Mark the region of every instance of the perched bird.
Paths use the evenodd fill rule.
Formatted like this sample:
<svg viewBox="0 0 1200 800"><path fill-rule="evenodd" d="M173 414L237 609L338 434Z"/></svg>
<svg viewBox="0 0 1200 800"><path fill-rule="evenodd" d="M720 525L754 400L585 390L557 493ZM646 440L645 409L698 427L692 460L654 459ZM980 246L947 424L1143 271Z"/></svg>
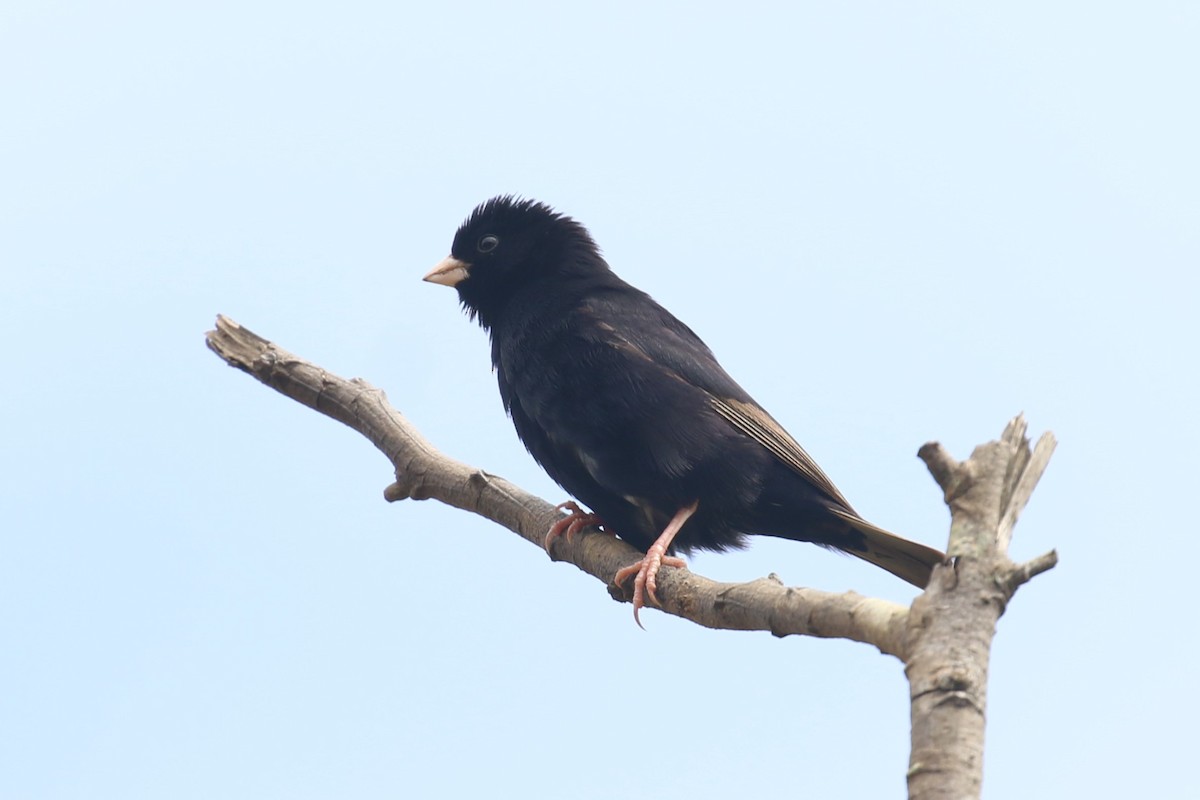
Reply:
<svg viewBox="0 0 1200 800"><path fill-rule="evenodd" d="M547 533L547 550L556 536L594 522L647 553L641 561L618 572L618 585L633 575L635 619L648 598L656 604L655 585L660 565L684 566L672 553L743 547L746 535L767 535L832 547L870 562L921 588L944 554L886 531L862 519L805 450L725 372L709 349L694 332L647 295L613 274L586 228L542 203L501 195L478 206L456 232L450 253L423 280L456 288L465 311L488 331L502 401L528 451L558 484L593 511L590 515L570 501L560 506L572 512Z"/></svg>

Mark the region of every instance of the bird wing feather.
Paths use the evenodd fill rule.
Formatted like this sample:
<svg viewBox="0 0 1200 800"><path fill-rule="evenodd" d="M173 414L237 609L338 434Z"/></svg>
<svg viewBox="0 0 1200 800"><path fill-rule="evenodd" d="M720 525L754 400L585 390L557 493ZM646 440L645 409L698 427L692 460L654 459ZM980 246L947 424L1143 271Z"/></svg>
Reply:
<svg viewBox="0 0 1200 800"><path fill-rule="evenodd" d="M713 410L734 428L760 444L782 463L800 475L814 487L849 510L850 504L816 462L788 432L750 397L725 371L707 346L691 329L643 293L634 290L641 297L639 302L630 303L627 295L591 298L587 310L613 345L639 354L704 392ZM653 315L656 325L644 325L646 315ZM655 336L639 335L641 331L653 331Z"/></svg>
<svg viewBox="0 0 1200 800"><path fill-rule="evenodd" d="M827 494L845 507L850 508L849 503L815 461L789 433L756 403L711 396L710 401L716 412L741 432L758 442L780 461L799 474L815 487Z"/></svg>

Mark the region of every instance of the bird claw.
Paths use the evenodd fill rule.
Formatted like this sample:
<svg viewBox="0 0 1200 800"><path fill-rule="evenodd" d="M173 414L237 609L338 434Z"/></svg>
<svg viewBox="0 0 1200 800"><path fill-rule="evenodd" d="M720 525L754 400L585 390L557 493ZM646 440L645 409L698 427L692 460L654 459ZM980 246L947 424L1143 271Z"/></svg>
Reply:
<svg viewBox="0 0 1200 800"><path fill-rule="evenodd" d="M587 512L582 509L573 501L566 501L556 506L556 511L569 511L567 515L553 524L547 533L544 542L544 547L549 555L553 542L565 533L567 541L571 542L575 534L589 525L601 525L602 521L596 514Z"/></svg>
<svg viewBox="0 0 1200 800"><path fill-rule="evenodd" d="M660 535L648 549L645 556L638 562L619 570L614 577L614 583L619 586L631 575L635 574L633 602L635 622L644 630L640 622L639 611L644 606L646 596L657 606L662 607L655 593L657 573L662 565L678 568L685 568L687 563L677 557L666 555L674 539L682 527L698 509L698 500L679 509Z"/></svg>
<svg viewBox="0 0 1200 800"><path fill-rule="evenodd" d="M640 621L639 614L640 609L646 606L647 597L655 606L662 606L656 595L656 577L662 565L677 568L686 568L686 563L683 559L665 554L665 548L652 547L640 561L619 570L614 577L614 583L620 587L632 574L634 578L634 591L632 600L635 620L639 627L644 628Z"/></svg>

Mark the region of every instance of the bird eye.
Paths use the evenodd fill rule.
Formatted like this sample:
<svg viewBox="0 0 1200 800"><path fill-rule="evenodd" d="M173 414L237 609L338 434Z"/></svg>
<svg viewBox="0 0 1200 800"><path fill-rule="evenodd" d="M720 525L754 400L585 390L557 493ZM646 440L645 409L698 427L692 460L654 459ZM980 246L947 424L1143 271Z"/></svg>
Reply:
<svg viewBox="0 0 1200 800"><path fill-rule="evenodd" d="M499 238L493 235L486 235L481 238L477 245L478 252L485 253L493 250L499 245Z"/></svg>

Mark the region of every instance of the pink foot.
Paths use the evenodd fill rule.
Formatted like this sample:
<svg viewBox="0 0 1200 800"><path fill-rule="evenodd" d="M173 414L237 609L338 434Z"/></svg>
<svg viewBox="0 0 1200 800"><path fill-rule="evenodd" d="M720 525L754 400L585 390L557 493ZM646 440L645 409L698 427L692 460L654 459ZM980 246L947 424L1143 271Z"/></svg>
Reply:
<svg viewBox="0 0 1200 800"><path fill-rule="evenodd" d="M640 621L639 610L645 606L646 597L656 605L661 605L656 595L656 577L660 567L664 565L677 568L686 568L686 562L681 558L665 555L665 548L659 548L656 542L643 559L618 571L614 577L614 583L621 586L631 575L635 575L633 600L635 622L644 629Z"/></svg>
<svg viewBox="0 0 1200 800"><path fill-rule="evenodd" d="M666 554L673 540L686 521L694 514L698 506L698 501L679 510L658 538L647 551L646 556L636 563L620 569L614 577L614 583L620 587L631 575L635 575L633 601L635 622L644 629L640 621L639 610L646 605L646 597L655 604L661 606L656 594L656 577L662 565L678 568L686 568L686 562L682 559Z"/></svg>
<svg viewBox="0 0 1200 800"><path fill-rule="evenodd" d="M548 554L554 541L565 533L568 542L572 541L574 536L577 532L590 525L601 525L602 521L597 515L583 511L574 501L567 501L556 506L556 510L571 512L551 526L544 540L544 546Z"/></svg>

